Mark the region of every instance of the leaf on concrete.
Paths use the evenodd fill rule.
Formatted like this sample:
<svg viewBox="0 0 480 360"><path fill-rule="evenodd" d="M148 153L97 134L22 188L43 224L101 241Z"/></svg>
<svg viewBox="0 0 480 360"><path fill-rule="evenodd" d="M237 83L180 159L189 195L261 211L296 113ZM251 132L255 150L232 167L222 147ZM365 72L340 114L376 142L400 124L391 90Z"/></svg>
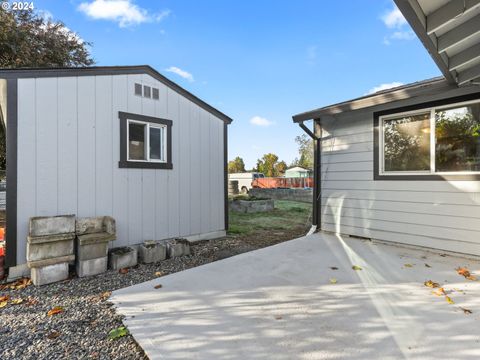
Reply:
<svg viewBox="0 0 480 360"><path fill-rule="evenodd" d="M127 330L124 326L120 326L122 327L119 327L110 331L108 335L108 338L112 340L125 336L129 334L128 329Z"/></svg>
<svg viewBox="0 0 480 360"><path fill-rule="evenodd" d="M425 263L425 267L430 268L432 267L429 265L430 264Z"/></svg>
<svg viewBox="0 0 480 360"><path fill-rule="evenodd" d="M160 284L154 286L155 289L159 289L162 288L162 285Z"/></svg>
<svg viewBox="0 0 480 360"><path fill-rule="evenodd" d="M458 267L457 269L456 267L456 270L459 275L463 276L468 279L471 275L470 271L466 268L462 267Z"/></svg>
<svg viewBox="0 0 480 360"><path fill-rule="evenodd" d="M466 308L460 307L461 310L466 314L472 314L472 311L471 310Z"/></svg>
<svg viewBox="0 0 480 360"><path fill-rule="evenodd" d="M424 285L431 288L438 288L440 285L438 283L431 281L433 280L429 280L424 282Z"/></svg>
<svg viewBox="0 0 480 360"><path fill-rule="evenodd" d="M330 267L331 270L338 270L338 267Z"/></svg>
<svg viewBox="0 0 480 360"><path fill-rule="evenodd" d="M449 296L445 296L446 301L450 304L454 304L454 302Z"/></svg>
<svg viewBox="0 0 480 360"><path fill-rule="evenodd" d="M129 268L123 268L119 270L119 273L122 274L127 274L129 270L127 269Z"/></svg>
<svg viewBox="0 0 480 360"><path fill-rule="evenodd" d="M333 284L337 284L337 279L335 278L330 278L330 283Z"/></svg>
<svg viewBox="0 0 480 360"><path fill-rule="evenodd" d="M442 296L446 295L446 293L443 287L439 288L435 291L431 292L434 294L438 296Z"/></svg>
<svg viewBox="0 0 480 360"><path fill-rule="evenodd" d="M23 303L24 300L20 298L15 298L17 299L12 299L11 302L13 305L17 305Z"/></svg>
<svg viewBox="0 0 480 360"><path fill-rule="evenodd" d="M54 331L50 332L47 336L47 338L52 340L57 338L61 335L60 332L56 331Z"/></svg>
<svg viewBox="0 0 480 360"><path fill-rule="evenodd" d="M414 266L411 264L407 263L403 265L405 266L404 267L408 268L412 268Z"/></svg>
<svg viewBox="0 0 480 360"><path fill-rule="evenodd" d="M284 318L283 317L279 315L276 315L275 318L276 320L280 320Z"/></svg>
<svg viewBox="0 0 480 360"><path fill-rule="evenodd" d="M59 306L57 306L53 308L47 312L47 314L48 316L52 316L63 312L64 311L63 307Z"/></svg>
<svg viewBox="0 0 480 360"><path fill-rule="evenodd" d="M360 266L354 265L353 264L352 269L356 271L362 270L362 268Z"/></svg>
<svg viewBox="0 0 480 360"><path fill-rule="evenodd" d="M475 276L471 275L465 278L472 281L477 281L477 278Z"/></svg>

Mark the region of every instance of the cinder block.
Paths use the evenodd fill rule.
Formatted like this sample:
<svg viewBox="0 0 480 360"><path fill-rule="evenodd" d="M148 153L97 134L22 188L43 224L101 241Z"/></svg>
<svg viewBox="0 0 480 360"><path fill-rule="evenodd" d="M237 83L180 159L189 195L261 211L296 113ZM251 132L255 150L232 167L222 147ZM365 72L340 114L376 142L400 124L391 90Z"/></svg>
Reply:
<svg viewBox="0 0 480 360"><path fill-rule="evenodd" d="M107 233L111 235L115 235L115 221L112 217L108 216L99 216L101 217L78 218L76 222L76 234L79 235L98 233Z"/></svg>
<svg viewBox="0 0 480 360"><path fill-rule="evenodd" d="M39 286L65 280L67 279L69 274L68 269L68 262L61 263L39 267L31 268L31 278L34 285Z"/></svg>
<svg viewBox="0 0 480 360"><path fill-rule="evenodd" d="M109 255L110 268L117 270L124 268L131 267L137 265L137 250L131 247L124 247L120 248L112 249Z"/></svg>
<svg viewBox="0 0 480 360"><path fill-rule="evenodd" d="M40 236L44 236L60 234L64 234L68 233L73 234L75 233L75 215L59 215L61 216L41 217L34 217L30 218L29 225L29 235L33 237Z"/></svg>
<svg viewBox="0 0 480 360"><path fill-rule="evenodd" d="M79 277L83 277L97 275L103 273L107 271L108 256L104 256L104 257L86 260L77 260L76 265L76 272Z"/></svg>
<svg viewBox="0 0 480 360"><path fill-rule="evenodd" d="M146 242L139 246L139 257L140 261L146 264L151 263L155 263L166 259L166 245L154 242Z"/></svg>
<svg viewBox="0 0 480 360"><path fill-rule="evenodd" d="M177 239L170 240L166 242L167 248L168 257L171 258L178 257L186 255L190 255L190 245L187 239L181 239L177 238Z"/></svg>

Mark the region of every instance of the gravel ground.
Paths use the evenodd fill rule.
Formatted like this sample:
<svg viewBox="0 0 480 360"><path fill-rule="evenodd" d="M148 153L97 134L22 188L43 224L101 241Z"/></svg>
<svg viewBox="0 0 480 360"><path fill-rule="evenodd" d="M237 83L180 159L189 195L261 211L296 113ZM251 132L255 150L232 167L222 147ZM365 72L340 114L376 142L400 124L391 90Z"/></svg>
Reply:
<svg viewBox="0 0 480 360"><path fill-rule="evenodd" d="M146 355L130 335L113 340L108 339L108 331L122 326L122 317L116 313L108 299L111 291L179 271L245 252L268 246L301 236L305 234L305 227L298 227L290 230L274 232L270 231L257 231L254 236L240 235L197 243L192 246L192 255L180 258L169 259L157 264L136 266L124 274L112 270L102 275L81 279L74 277L63 282L40 287L28 286L23 289L0 289L0 298L6 295L10 297L8 304L0 309L0 359L147 359ZM63 307L63 312L50 316L46 315L50 310L58 306ZM17 305L11 304L15 298L24 300Z"/></svg>

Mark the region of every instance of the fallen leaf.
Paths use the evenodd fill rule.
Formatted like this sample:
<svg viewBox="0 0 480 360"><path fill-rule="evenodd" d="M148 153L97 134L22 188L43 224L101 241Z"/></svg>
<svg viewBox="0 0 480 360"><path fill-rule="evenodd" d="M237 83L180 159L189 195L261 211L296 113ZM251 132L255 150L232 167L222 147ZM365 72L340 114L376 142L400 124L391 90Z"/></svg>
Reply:
<svg viewBox="0 0 480 360"><path fill-rule="evenodd" d="M465 277L466 278L470 277L471 275L468 269L466 268L464 268L460 267L456 269L457 273L460 275Z"/></svg>
<svg viewBox="0 0 480 360"><path fill-rule="evenodd" d="M330 278L330 283L333 284L337 284L337 279L335 278Z"/></svg>
<svg viewBox="0 0 480 360"><path fill-rule="evenodd" d="M438 288L440 285L438 283L431 281L433 280L429 280L424 282L424 285L431 288Z"/></svg>
<svg viewBox="0 0 480 360"><path fill-rule="evenodd" d="M113 340L127 335L130 333L128 331L124 326L120 326L122 327L119 327L110 331L108 335L109 339Z"/></svg>
<svg viewBox="0 0 480 360"><path fill-rule="evenodd" d="M160 284L154 286L155 289L159 289L162 288L162 285Z"/></svg>
<svg viewBox="0 0 480 360"><path fill-rule="evenodd" d="M454 304L454 302L449 296L445 296L446 301L450 304Z"/></svg>
<svg viewBox="0 0 480 360"><path fill-rule="evenodd" d="M47 335L47 338L52 340L58 338L60 336L60 332L57 331L53 331Z"/></svg>
<svg viewBox="0 0 480 360"><path fill-rule="evenodd" d="M8 301L9 297L9 295L5 295L0 297L0 302Z"/></svg>
<svg viewBox="0 0 480 360"><path fill-rule="evenodd" d="M425 267L430 268L432 267L429 265L430 264L425 263Z"/></svg>
<svg viewBox="0 0 480 360"><path fill-rule="evenodd" d="M435 291L431 292L434 294L438 296L442 296L447 294L446 293L443 287L439 288Z"/></svg>
<svg viewBox="0 0 480 360"><path fill-rule="evenodd" d="M277 320L281 320L283 317L279 315L276 315L275 318Z"/></svg>
<svg viewBox="0 0 480 360"><path fill-rule="evenodd" d="M129 268L123 268L119 270L119 273L122 274L127 274L129 270L127 269Z"/></svg>
<svg viewBox="0 0 480 360"><path fill-rule="evenodd" d="M2 308L6 306L8 302L7 301L3 301L1 302L0 303L0 308Z"/></svg>
<svg viewBox="0 0 480 360"><path fill-rule="evenodd" d="M63 312L64 311L63 307L57 306L48 311L47 315L50 316L52 316Z"/></svg>
<svg viewBox="0 0 480 360"><path fill-rule="evenodd" d="M163 272L161 271L157 271L156 273L155 271L155 276L162 276L163 274Z"/></svg>
<svg viewBox="0 0 480 360"><path fill-rule="evenodd" d="M13 305L17 305L23 303L24 300L20 298L16 298L18 299L12 299L11 302Z"/></svg>
<svg viewBox="0 0 480 360"><path fill-rule="evenodd" d="M338 270L338 267L330 267L331 270Z"/></svg>
<svg viewBox="0 0 480 360"><path fill-rule="evenodd" d="M413 265L408 263L403 265L405 266L403 267L412 268L413 266Z"/></svg>
<svg viewBox="0 0 480 360"><path fill-rule="evenodd" d="M359 266L355 265L354 265L353 264L352 269L358 271L363 269Z"/></svg>
<svg viewBox="0 0 480 360"><path fill-rule="evenodd" d="M467 308L460 307L461 310L466 314L472 314L472 311L469 309L465 309Z"/></svg>
<svg viewBox="0 0 480 360"><path fill-rule="evenodd" d="M475 276L471 275L465 278L472 281L477 281L477 278Z"/></svg>
<svg viewBox="0 0 480 360"><path fill-rule="evenodd" d="M38 302L39 301L33 298L29 297L27 300L27 301L26 305L29 306L36 305Z"/></svg>
<svg viewBox="0 0 480 360"><path fill-rule="evenodd" d="M100 295L100 299L104 301L108 299L111 295L111 291L108 291L104 292Z"/></svg>

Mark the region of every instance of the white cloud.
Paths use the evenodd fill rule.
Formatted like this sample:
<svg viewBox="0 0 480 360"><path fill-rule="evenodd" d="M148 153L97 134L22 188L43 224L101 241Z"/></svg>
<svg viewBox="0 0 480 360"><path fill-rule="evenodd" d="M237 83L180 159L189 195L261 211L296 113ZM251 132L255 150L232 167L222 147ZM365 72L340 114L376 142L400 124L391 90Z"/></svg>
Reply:
<svg viewBox="0 0 480 360"><path fill-rule="evenodd" d="M250 119L250 123L253 125L265 127L267 127L273 124L273 122L265 118L259 116L255 116Z"/></svg>
<svg viewBox="0 0 480 360"><path fill-rule="evenodd" d="M165 10L158 14L151 14L146 10L133 3L133 0L94 0L89 2L82 2L77 9L85 14L89 17L96 20L110 20L118 23L120 27L126 27L148 22L160 22L170 14L170 10Z"/></svg>
<svg viewBox="0 0 480 360"><path fill-rule="evenodd" d="M189 81L189 82L193 82L194 80L194 78L192 74L186 71L174 66L168 67L170 68L165 69L165 71L173 73Z"/></svg>
<svg viewBox="0 0 480 360"><path fill-rule="evenodd" d="M411 30L407 30L409 31L395 31L390 37L391 39L406 40L411 40L415 38L415 33Z"/></svg>
<svg viewBox="0 0 480 360"><path fill-rule="evenodd" d="M403 15L400 11L397 6L393 6L395 7L391 10L385 13L381 18L384 23L388 28L392 29L397 28L397 29L407 24L407 23Z"/></svg>
<svg viewBox="0 0 480 360"><path fill-rule="evenodd" d="M369 95L380 91L385 90L396 87L404 85L402 82L392 82L390 83L384 83L374 87L368 91L366 95Z"/></svg>

